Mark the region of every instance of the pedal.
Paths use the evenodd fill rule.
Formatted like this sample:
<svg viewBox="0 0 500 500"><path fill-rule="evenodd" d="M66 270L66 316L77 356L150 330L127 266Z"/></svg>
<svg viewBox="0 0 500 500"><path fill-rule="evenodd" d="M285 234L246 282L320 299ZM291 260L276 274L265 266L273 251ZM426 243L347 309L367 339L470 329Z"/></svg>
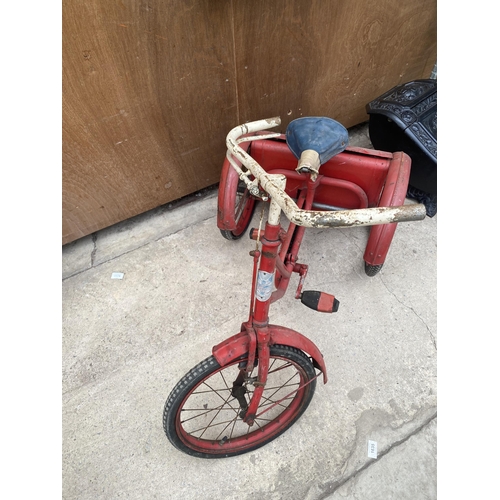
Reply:
<svg viewBox="0 0 500 500"><path fill-rule="evenodd" d="M301 302L308 307L319 312L332 313L337 312L340 304L338 300L332 295L323 292L315 291L303 291L300 297Z"/></svg>

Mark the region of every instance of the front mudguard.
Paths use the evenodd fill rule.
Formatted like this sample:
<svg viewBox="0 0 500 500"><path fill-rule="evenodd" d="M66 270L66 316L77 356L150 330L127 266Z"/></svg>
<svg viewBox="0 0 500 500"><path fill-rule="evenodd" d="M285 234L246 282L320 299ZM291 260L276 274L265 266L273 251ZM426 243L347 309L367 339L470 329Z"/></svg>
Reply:
<svg viewBox="0 0 500 500"><path fill-rule="evenodd" d="M327 383L327 375L326 366L324 362L323 356L315 344L305 336L291 329L285 327L274 325L269 325L268 327L270 334L270 345L278 344L290 346L298 349L308 354L313 360L313 365L323 373L323 382ZM220 366L224 366L248 352L250 340L247 333L242 331L213 347L212 353Z"/></svg>

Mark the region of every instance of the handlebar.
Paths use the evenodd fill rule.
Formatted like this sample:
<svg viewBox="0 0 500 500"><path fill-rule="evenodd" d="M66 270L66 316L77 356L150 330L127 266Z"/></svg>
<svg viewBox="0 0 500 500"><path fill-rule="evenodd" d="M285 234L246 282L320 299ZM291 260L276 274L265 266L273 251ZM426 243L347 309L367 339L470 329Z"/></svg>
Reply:
<svg viewBox="0 0 500 500"><path fill-rule="evenodd" d="M247 183L252 194L256 194L258 184L264 189L292 223L302 226L319 228L338 227L366 226L422 220L426 217L426 210L424 204L407 205L392 207L381 207L334 211L321 211L300 209L293 200L285 191L286 177L281 174L269 174L247 153L239 146L239 142L262 139L280 134L262 135L238 140L241 136L268 129L280 125L281 121L280 117L274 117L240 125L231 130L225 139L228 150L228 158L232 165L238 172L239 176ZM254 184L248 180L248 174L240 170L234 159L240 161L250 172L255 178ZM277 223L272 220L271 209L269 221L272 225Z"/></svg>

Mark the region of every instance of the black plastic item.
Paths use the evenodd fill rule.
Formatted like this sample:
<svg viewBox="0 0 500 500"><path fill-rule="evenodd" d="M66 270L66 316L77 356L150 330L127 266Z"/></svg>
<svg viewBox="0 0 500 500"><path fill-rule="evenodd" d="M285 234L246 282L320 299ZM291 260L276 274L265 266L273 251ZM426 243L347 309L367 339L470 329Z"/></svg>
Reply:
<svg viewBox="0 0 500 500"><path fill-rule="evenodd" d="M436 201L437 197L437 79L423 79L409 82L393 88L368 104L365 109L370 116L369 125L369 133L371 142L376 149L392 152L403 151L411 157L412 163L409 184Z"/></svg>
<svg viewBox="0 0 500 500"><path fill-rule="evenodd" d="M426 212L427 216L432 217L437 214L437 195L431 195L409 185L407 192L407 197L414 199L420 203L425 204Z"/></svg>

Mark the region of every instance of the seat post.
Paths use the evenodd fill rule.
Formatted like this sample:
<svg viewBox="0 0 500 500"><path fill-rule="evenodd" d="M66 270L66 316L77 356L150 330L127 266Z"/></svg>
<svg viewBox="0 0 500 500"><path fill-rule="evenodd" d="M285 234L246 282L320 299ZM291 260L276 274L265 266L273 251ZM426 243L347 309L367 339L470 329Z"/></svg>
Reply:
<svg viewBox="0 0 500 500"><path fill-rule="evenodd" d="M297 166L296 171L300 173L311 173L311 180L315 181L319 172L320 164L320 159L319 155L316 151L311 149L307 149L302 152Z"/></svg>

